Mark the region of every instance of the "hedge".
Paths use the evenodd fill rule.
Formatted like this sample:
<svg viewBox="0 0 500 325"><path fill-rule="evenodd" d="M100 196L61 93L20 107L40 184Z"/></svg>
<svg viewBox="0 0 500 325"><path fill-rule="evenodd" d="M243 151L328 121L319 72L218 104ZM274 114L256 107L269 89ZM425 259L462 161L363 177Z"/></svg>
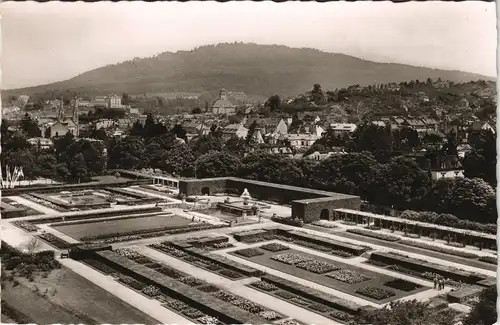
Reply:
<svg viewBox="0 0 500 325"><path fill-rule="evenodd" d="M399 243L410 246L429 250L446 254L448 254L471 259L478 258L479 256L473 253L468 252L460 250L447 248L426 243L409 240L401 240Z"/></svg>
<svg viewBox="0 0 500 325"><path fill-rule="evenodd" d="M420 212L410 210L406 210L399 216L405 219L423 222L455 228L470 230L491 234L497 234L497 224L485 224L473 221L468 220L460 219L455 216L451 214L438 214L434 212L430 212L426 211Z"/></svg>
<svg viewBox="0 0 500 325"><path fill-rule="evenodd" d="M400 237L382 233L380 233L365 229L352 228L346 230L347 232L365 236L383 240L387 241L394 242L401 240L401 238Z"/></svg>

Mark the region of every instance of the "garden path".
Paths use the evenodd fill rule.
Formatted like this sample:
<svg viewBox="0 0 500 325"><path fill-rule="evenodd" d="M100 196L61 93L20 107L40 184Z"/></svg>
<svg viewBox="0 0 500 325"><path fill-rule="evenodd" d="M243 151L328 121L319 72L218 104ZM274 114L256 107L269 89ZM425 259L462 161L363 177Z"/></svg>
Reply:
<svg viewBox="0 0 500 325"><path fill-rule="evenodd" d="M37 203L19 196L9 196L9 198L19 203L27 206L37 211L41 212L41 214L45 214L56 215L61 213L53 209L49 208Z"/></svg>
<svg viewBox="0 0 500 325"><path fill-rule="evenodd" d="M160 302L154 299L150 299L119 283L109 276L107 276L83 264L71 259L58 259L61 264L87 279L95 284L129 304L157 320L162 324L172 324L185 325L192 324L192 322L168 309L161 306Z"/></svg>
<svg viewBox="0 0 500 325"><path fill-rule="evenodd" d="M134 186L130 187L126 187L125 189L131 192L134 192L140 194L147 195L153 197L165 199L173 203L179 203L182 201L173 198L170 196L166 194L158 194L146 191L142 191L140 187L138 186Z"/></svg>
<svg viewBox="0 0 500 325"><path fill-rule="evenodd" d="M340 324L320 315L298 307L285 301L273 297L257 290L245 286L245 284L238 281L233 281L213 273L199 268L190 264L167 255L145 246L132 247L143 254L161 262L168 264L190 275L220 287L234 294L258 303L265 307L273 310L286 316L289 316L297 320L307 324L326 325L335 325Z"/></svg>
<svg viewBox="0 0 500 325"><path fill-rule="evenodd" d="M5 223L0 226L1 234L2 241L4 241L8 244L14 247L18 247L19 248L24 249L27 244L34 238L34 233L29 233L12 225L8 223ZM51 250L53 249L50 245L40 240L38 246L35 250L35 252L46 250Z"/></svg>

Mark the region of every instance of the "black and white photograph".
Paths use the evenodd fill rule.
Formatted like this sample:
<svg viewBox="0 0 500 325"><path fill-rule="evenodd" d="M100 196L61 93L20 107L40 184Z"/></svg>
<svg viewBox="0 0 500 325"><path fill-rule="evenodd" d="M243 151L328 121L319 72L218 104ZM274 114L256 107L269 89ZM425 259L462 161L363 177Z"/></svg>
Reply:
<svg viewBox="0 0 500 325"><path fill-rule="evenodd" d="M291 2L211 1L164 2L1 2L1 152L0 156L1 324L57 324L356 325L494 325L497 321L497 116L497 10L495 2Z"/></svg>

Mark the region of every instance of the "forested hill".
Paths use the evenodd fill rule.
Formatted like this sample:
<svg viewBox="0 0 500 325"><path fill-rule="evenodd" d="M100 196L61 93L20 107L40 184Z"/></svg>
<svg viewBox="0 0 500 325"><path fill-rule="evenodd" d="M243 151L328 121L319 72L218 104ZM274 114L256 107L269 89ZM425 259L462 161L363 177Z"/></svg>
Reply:
<svg viewBox="0 0 500 325"><path fill-rule="evenodd" d="M312 84L320 83L324 89L335 89L357 84L364 85L406 81L418 79L422 80L439 78L456 82L464 82L482 79L489 80L493 79L478 74L434 69L398 64L377 63L342 54L328 53L313 49L290 48L285 46L234 43L203 46L190 51L166 52L153 57L133 60L92 70L68 80L41 86L6 91L6 95L15 95L24 94L31 95L54 91L73 91L85 95L95 95L113 92L135 94L163 92L198 92L205 91L214 92L224 87L232 90L243 91L248 94L268 96L276 93L285 96L293 96L310 88Z"/></svg>

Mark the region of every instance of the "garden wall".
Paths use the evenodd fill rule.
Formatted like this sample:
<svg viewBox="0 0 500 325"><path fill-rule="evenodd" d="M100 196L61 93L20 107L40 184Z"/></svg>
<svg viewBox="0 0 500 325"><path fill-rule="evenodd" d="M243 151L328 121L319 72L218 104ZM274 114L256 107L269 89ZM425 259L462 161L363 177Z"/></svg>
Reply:
<svg viewBox="0 0 500 325"><path fill-rule="evenodd" d="M27 210L28 209L15 207L3 202L0 202L1 204L1 218L4 219L15 218L22 217L26 216L27 212Z"/></svg>
<svg viewBox="0 0 500 325"><path fill-rule="evenodd" d="M360 209L361 201L360 197L351 195L285 185L244 179L240 178L227 177L225 178L216 178L184 180L179 180L179 191L187 196L220 193L228 193L239 195L247 188L251 196L257 199L262 200L279 202L281 204L292 204L292 217L297 217L307 222L319 220L323 214L327 214L326 219L330 219L333 215L334 210L340 208L346 208L356 210Z"/></svg>

